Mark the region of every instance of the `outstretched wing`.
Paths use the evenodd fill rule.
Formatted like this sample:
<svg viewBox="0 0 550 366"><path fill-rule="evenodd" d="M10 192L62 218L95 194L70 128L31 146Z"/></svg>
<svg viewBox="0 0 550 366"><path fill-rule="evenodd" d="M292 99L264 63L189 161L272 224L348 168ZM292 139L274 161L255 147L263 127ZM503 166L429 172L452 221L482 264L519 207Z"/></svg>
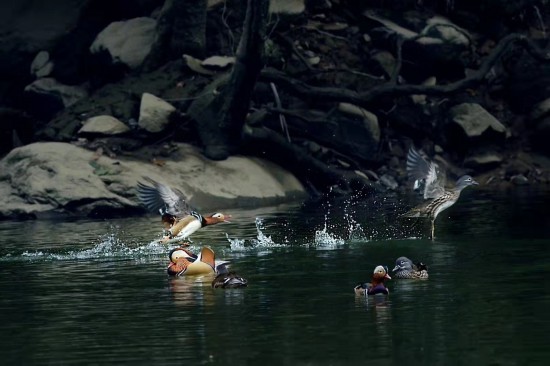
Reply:
<svg viewBox="0 0 550 366"><path fill-rule="evenodd" d="M424 199L431 199L439 197L445 192L444 185L444 175L440 174L438 165L434 162L429 161L425 158L412 146L411 147L407 156L406 169L410 177L414 179L414 189L423 188L423 193Z"/></svg>
<svg viewBox="0 0 550 366"><path fill-rule="evenodd" d="M157 182L149 178L142 178L152 185L147 185L141 182L138 182L138 197L142 203L149 210L153 212L159 212L162 214L166 213L180 217L188 215L194 210L185 200L181 191L178 190Z"/></svg>

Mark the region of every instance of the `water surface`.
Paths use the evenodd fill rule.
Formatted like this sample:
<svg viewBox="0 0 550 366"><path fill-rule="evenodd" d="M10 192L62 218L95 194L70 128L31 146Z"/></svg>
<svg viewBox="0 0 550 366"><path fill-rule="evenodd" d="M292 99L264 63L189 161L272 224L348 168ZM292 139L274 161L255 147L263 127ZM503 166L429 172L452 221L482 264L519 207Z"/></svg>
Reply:
<svg viewBox="0 0 550 366"><path fill-rule="evenodd" d="M234 222L206 228L193 236L192 250L198 250L202 244L212 246L219 258L232 261L232 268L249 280L249 288L234 290L213 290L210 286L211 277L169 278L166 273L168 248L153 242L161 234L157 217L98 220L0 222L0 352L6 365L79 364L181 364L348 365L352 364L501 365L547 365L550 355L548 345L550 293L550 219L547 207L549 192L521 189L494 194L482 189L466 190L460 202L438 217L435 241L426 239L430 227L404 222L396 217L410 201L378 197L359 200L287 205L249 210L231 210ZM403 255L429 264L430 280L423 281L389 280L390 296L356 297L351 288L359 281L368 281L376 264L392 267L396 258Z"/></svg>

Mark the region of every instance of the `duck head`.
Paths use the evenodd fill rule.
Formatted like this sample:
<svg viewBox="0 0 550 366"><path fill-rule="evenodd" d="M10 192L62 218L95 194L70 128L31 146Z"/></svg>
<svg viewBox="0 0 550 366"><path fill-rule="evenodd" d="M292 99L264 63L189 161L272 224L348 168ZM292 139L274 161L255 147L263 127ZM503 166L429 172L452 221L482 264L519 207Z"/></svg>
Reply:
<svg viewBox="0 0 550 366"><path fill-rule="evenodd" d="M395 266L392 271L394 272L398 271L407 270L413 270L413 263L409 258L405 257L398 257L395 263Z"/></svg>
<svg viewBox="0 0 550 366"><path fill-rule="evenodd" d="M373 280L383 281L386 279L391 279L391 278L388 273L388 268L384 266L380 265L374 269L373 276Z"/></svg>
<svg viewBox="0 0 550 366"><path fill-rule="evenodd" d="M465 176L461 176L456 182L456 188L460 190L461 190L471 185L478 185L479 183L475 181L472 177L468 175L463 175Z"/></svg>
<svg viewBox="0 0 550 366"><path fill-rule="evenodd" d="M189 261L192 261L196 259L196 256L189 251L185 249L180 247L181 248L176 248L170 251L169 256L170 260L172 263L176 263L179 259L185 259Z"/></svg>
<svg viewBox="0 0 550 366"><path fill-rule="evenodd" d="M223 222L230 222L229 220L231 217L231 215L225 215L221 213L215 213L209 216L205 217L204 218L204 219L207 225L211 225Z"/></svg>

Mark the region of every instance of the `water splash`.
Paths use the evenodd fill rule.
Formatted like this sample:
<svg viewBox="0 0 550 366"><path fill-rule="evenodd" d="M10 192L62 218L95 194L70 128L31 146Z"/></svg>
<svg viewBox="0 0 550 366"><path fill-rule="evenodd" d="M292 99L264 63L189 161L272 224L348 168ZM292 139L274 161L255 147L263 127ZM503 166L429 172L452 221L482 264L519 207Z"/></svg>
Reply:
<svg viewBox="0 0 550 366"><path fill-rule="evenodd" d="M111 232L100 236L97 243L90 248L71 250L49 250L25 251L18 255L12 253L2 257L0 260L50 261L81 260L98 260L118 258L139 258L153 256L166 255L167 249L166 245L161 244L156 240L144 245L140 245L137 243L128 243L120 239L120 233L117 233L116 229L111 228Z"/></svg>
<svg viewBox="0 0 550 366"><path fill-rule="evenodd" d="M270 248L285 247L285 245L276 243L272 238L264 233L265 229L263 225L263 220L258 217L255 219L255 223L257 232L257 237L249 240L248 242L244 239L234 238L230 238L226 232L226 237L230 244L231 251L242 251L251 249L262 248Z"/></svg>
<svg viewBox="0 0 550 366"><path fill-rule="evenodd" d="M316 246L321 246L325 248L335 248L340 245L344 244L344 239L338 237L332 234L327 231L327 227L326 224L322 230L317 230L315 233L315 237L314 242Z"/></svg>

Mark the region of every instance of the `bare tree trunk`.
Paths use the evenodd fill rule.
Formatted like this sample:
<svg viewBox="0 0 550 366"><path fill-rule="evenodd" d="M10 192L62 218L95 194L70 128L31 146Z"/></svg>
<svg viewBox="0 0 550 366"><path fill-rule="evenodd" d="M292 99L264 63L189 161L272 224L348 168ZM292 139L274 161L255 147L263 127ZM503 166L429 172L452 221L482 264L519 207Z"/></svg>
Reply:
<svg viewBox="0 0 550 366"><path fill-rule="evenodd" d="M206 28L207 0L166 0L163 6L158 19L156 30L156 37L149 54L144 62L142 70L147 71L151 71L161 66L170 59L175 59L179 58L184 54L188 54L198 58L202 58L205 52L206 38Z"/></svg>
<svg viewBox="0 0 550 366"><path fill-rule="evenodd" d="M236 54L236 61L228 81L219 94L207 105L203 107L199 113L194 113L193 117L196 121L199 134L205 149L204 154L211 159L224 159L237 150L241 144L245 119L249 108L252 92L263 65L263 44L265 37L269 0L248 0L247 10L242 34Z"/></svg>

